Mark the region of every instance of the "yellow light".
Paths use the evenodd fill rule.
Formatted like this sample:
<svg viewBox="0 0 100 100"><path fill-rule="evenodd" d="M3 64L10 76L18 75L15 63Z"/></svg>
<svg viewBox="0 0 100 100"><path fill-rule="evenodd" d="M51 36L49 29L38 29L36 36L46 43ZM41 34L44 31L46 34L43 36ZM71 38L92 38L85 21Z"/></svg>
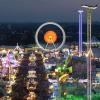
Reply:
<svg viewBox="0 0 100 100"><path fill-rule="evenodd" d="M55 72L59 72L58 69L55 69Z"/></svg>
<svg viewBox="0 0 100 100"><path fill-rule="evenodd" d="M65 80L68 79L69 75L67 74L62 75L59 79L59 81L63 82L67 81Z"/></svg>

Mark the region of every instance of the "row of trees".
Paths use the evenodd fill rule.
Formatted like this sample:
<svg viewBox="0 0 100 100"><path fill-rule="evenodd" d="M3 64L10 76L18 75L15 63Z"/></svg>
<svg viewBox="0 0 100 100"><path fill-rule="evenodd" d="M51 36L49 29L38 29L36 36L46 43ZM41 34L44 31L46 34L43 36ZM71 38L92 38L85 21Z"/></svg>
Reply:
<svg viewBox="0 0 100 100"><path fill-rule="evenodd" d="M16 75L16 79L15 83L12 87L12 100L26 100L28 97L29 99L30 100L47 100L49 97L49 83L47 78L47 74L45 70L45 68L43 64L43 59L41 55L42 54L36 53L34 55L36 58L34 62L34 64L30 64L29 57L30 55L29 54L25 54L23 58L19 68L18 69L18 73ZM35 76L34 81L29 81L31 80L27 77L29 73L28 74L29 70L34 70L32 71L36 72L36 78ZM31 98L29 98L30 94L31 93L32 93L36 96L34 96ZM30 82L29 87L31 88L27 88L27 83ZM33 85L37 86L36 87L36 88L33 89L34 86Z"/></svg>

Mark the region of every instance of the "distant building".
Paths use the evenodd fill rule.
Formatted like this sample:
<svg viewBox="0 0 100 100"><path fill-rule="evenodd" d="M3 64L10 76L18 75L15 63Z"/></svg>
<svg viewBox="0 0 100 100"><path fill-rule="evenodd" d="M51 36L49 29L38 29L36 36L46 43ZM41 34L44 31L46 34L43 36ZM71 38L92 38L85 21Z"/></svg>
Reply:
<svg viewBox="0 0 100 100"><path fill-rule="evenodd" d="M92 48L92 52L94 57L98 59L100 59L100 48Z"/></svg>

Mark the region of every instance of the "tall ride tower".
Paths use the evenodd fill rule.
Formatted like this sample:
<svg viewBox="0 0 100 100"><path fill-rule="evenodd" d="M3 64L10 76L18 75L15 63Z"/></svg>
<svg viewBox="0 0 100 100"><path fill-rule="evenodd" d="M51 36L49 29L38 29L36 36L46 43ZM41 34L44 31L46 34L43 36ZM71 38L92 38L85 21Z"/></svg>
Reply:
<svg viewBox="0 0 100 100"><path fill-rule="evenodd" d="M82 16L83 10L78 10L79 16L79 56L82 56Z"/></svg>
<svg viewBox="0 0 100 100"><path fill-rule="evenodd" d="M92 86L91 88L92 83L91 72L91 55L92 51L91 46L91 19L92 11L96 9L97 7L97 6L83 5L82 7L86 8L87 12L87 76L88 80L87 87L87 100L91 100L92 99L91 96L91 90Z"/></svg>

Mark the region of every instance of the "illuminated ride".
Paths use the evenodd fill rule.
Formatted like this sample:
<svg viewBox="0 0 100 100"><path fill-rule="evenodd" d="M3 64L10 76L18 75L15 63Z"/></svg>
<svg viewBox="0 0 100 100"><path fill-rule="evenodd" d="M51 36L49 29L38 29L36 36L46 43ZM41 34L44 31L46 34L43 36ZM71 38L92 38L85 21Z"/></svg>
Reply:
<svg viewBox="0 0 100 100"><path fill-rule="evenodd" d="M78 10L79 16L79 56L82 56L82 16L83 10Z"/></svg>
<svg viewBox="0 0 100 100"><path fill-rule="evenodd" d="M38 46L39 47L43 50L48 51L55 51L61 49L65 42L66 38L65 32L63 28L58 24L54 22L47 22L43 24L37 29L35 36L35 39L36 43Z"/></svg>
<svg viewBox="0 0 100 100"><path fill-rule="evenodd" d="M91 28L92 18L92 11L96 9L97 8L97 4L96 6L85 5L83 5L81 6L87 10L87 44L88 42L87 49L87 55L88 53L87 58L87 77L88 81L87 86L87 100L91 100L92 98L92 92L91 91L92 87L91 82L92 84L92 75L91 70L92 72L91 63L92 50L91 47L92 42L91 39L91 34L92 26Z"/></svg>
<svg viewBox="0 0 100 100"><path fill-rule="evenodd" d="M72 58L71 55L68 55L68 56L65 60L63 64L60 64L56 65L56 67L55 71L50 74L54 77L56 78L50 80L49 82L52 83L50 87L50 89L52 93L51 98L54 98L55 100L59 100L59 97L60 99L62 95L63 97L67 95L67 92L65 91L66 89L67 88L63 86L66 86L64 85L68 80L69 82L69 78L70 76L68 75L72 73L72 66L69 65L70 62Z"/></svg>
<svg viewBox="0 0 100 100"><path fill-rule="evenodd" d="M72 66L68 66L69 63L72 58L70 54L66 59L65 58L64 64L61 64L57 65L56 69L55 70L56 73L59 79L59 82L65 82L68 78L69 80L69 74L72 73Z"/></svg>

